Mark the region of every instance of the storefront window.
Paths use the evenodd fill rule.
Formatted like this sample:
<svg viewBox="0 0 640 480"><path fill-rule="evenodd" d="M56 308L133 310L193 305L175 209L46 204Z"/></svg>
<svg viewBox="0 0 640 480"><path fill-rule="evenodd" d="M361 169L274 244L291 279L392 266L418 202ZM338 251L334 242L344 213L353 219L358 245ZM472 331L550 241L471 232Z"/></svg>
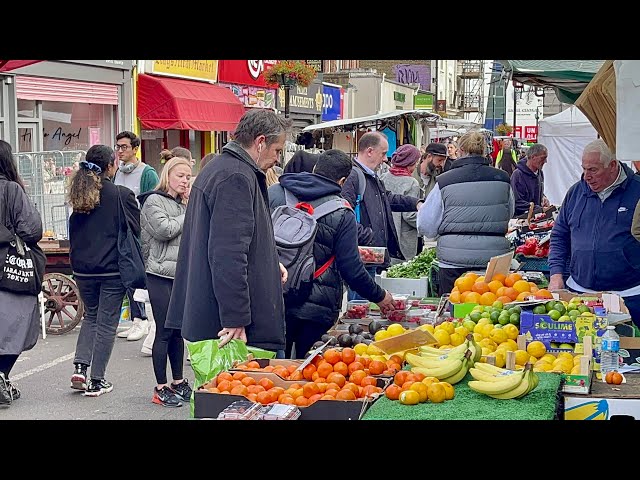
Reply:
<svg viewBox="0 0 640 480"><path fill-rule="evenodd" d="M36 116L36 100L24 100L18 99L17 102L18 113L18 117L22 117L35 118Z"/></svg>
<svg viewBox="0 0 640 480"><path fill-rule="evenodd" d="M91 146L97 144L112 145L115 141L114 127L117 107L110 105L42 101L43 136L44 151L59 150L86 150Z"/></svg>

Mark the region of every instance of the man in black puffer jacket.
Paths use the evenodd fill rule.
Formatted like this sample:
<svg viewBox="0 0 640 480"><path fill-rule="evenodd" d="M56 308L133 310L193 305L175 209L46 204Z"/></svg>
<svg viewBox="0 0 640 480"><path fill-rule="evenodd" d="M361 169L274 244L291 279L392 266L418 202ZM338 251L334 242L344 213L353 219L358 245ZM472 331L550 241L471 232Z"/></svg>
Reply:
<svg viewBox="0 0 640 480"><path fill-rule="evenodd" d="M312 346L336 321L340 313L344 289L343 280L362 297L377 303L384 310L390 309L393 303L391 295L375 283L364 267L357 248L357 226L352 209L343 208L335 211L319 219L317 232L314 245L314 255L316 266L322 266L335 254L335 261L313 282L309 296L303 301L285 298L286 336L286 357L291 358L292 344L295 344L295 356L302 359ZM314 201L333 195L341 195L341 187L351 172L352 162L345 153L334 149L320 154L313 174L307 172L284 174L279 179L280 183L271 186L268 190L270 207L272 211L277 207L286 203L284 189L288 190L301 201L308 202L315 206Z"/></svg>

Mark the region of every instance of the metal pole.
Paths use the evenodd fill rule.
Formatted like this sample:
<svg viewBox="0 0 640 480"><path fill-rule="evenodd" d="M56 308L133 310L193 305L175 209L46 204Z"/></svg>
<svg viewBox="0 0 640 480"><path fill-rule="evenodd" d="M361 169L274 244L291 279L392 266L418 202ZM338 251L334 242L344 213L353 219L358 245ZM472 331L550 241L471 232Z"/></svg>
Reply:
<svg viewBox="0 0 640 480"><path fill-rule="evenodd" d="M434 87L435 85L434 99L435 113L439 112L438 111L438 64L438 60L435 60L435 66Z"/></svg>
<svg viewBox="0 0 640 480"><path fill-rule="evenodd" d="M285 118L289 118L289 114L290 94L290 90L291 86L289 85L284 85L285 95Z"/></svg>
<svg viewBox="0 0 640 480"><path fill-rule="evenodd" d="M514 83L513 94L513 106L514 110L513 127L513 135L515 139L516 133L516 110L517 98L515 85Z"/></svg>

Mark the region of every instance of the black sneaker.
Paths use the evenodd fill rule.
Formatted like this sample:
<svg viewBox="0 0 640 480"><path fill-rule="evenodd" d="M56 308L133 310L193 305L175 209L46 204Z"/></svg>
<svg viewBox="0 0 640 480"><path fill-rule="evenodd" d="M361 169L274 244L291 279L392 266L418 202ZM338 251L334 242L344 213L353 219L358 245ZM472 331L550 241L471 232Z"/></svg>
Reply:
<svg viewBox="0 0 640 480"><path fill-rule="evenodd" d="M13 399L9 382L5 378L4 373L0 372L0 407L7 407L11 405Z"/></svg>
<svg viewBox="0 0 640 480"><path fill-rule="evenodd" d="M102 394L111 392L113 389L113 385L102 378L101 380L90 379L86 390L84 394L85 396L96 397L102 395Z"/></svg>
<svg viewBox="0 0 640 480"><path fill-rule="evenodd" d="M87 365L76 363L74 372L71 378L71 388L84 391L87 389Z"/></svg>
<svg viewBox="0 0 640 480"><path fill-rule="evenodd" d="M9 386L13 401L17 400L21 397L21 393L20 391L12 382L8 381Z"/></svg>
<svg viewBox="0 0 640 480"><path fill-rule="evenodd" d="M177 394L172 390L166 386L163 386L161 390L159 390L154 386L154 394L151 402L167 407L181 407L182 403L179 398Z"/></svg>
<svg viewBox="0 0 640 480"><path fill-rule="evenodd" d="M172 383L170 387L173 392L175 392L176 396L182 401L189 402L192 394L192 389L189 384L187 379L184 379L181 383L177 384Z"/></svg>

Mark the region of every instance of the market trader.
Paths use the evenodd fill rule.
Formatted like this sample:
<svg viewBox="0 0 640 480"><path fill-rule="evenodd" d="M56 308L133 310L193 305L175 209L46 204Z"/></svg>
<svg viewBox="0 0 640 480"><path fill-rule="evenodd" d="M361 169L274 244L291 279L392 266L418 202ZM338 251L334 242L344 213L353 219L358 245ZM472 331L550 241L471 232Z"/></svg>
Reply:
<svg viewBox="0 0 640 480"><path fill-rule="evenodd" d="M538 212L544 208L549 206L549 202L544 193L544 176L542 168L547 161L548 151L544 145L537 143L529 148L526 156L519 161L514 172L512 173L510 181L515 199L515 215L518 216L528 212L531 201Z"/></svg>
<svg viewBox="0 0 640 480"><path fill-rule="evenodd" d="M631 234L632 219L640 197L640 180L629 167L617 161L603 140L598 139L589 143L585 148L582 155L583 176L567 193L552 231L549 259L551 277L549 285L550 290L565 288L564 271L570 275L566 281L566 288L579 292L609 291L622 296L635 324L640 327L640 243Z"/></svg>

